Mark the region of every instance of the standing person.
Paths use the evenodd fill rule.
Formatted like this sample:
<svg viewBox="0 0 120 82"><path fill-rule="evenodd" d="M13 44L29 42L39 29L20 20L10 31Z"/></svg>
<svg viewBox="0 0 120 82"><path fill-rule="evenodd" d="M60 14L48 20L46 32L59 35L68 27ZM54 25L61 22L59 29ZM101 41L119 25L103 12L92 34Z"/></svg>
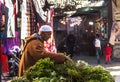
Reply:
<svg viewBox="0 0 120 82"><path fill-rule="evenodd" d="M67 52L70 56L72 59L73 56L75 43L75 37L72 33L71 31L69 34L70 35L68 35L66 40Z"/></svg>
<svg viewBox="0 0 120 82"><path fill-rule="evenodd" d="M107 64L111 62L111 57L110 59L112 52L112 48L111 48L109 43L107 43L104 49L105 61L106 65Z"/></svg>
<svg viewBox="0 0 120 82"><path fill-rule="evenodd" d="M28 68L29 70L29 67L33 66L38 60L42 58L47 58L48 56L51 60L56 61L54 62L58 64L62 63L67 60L71 61L71 59L63 54L61 53L55 53L46 51L44 47L44 41L47 41L51 36L52 31L53 31L51 27L47 25L43 25L39 30L39 32L32 35L28 38L26 40L26 44L24 48L22 56L20 61L18 75L20 78Z"/></svg>
<svg viewBox="0 0 120 82"><path fill-rule="evenodd" d="M99 38L99 34L96 34L95 42L94 42L96 54L97 60L97 64L100 64L100 60L101 50L101 42Z"/></svg>

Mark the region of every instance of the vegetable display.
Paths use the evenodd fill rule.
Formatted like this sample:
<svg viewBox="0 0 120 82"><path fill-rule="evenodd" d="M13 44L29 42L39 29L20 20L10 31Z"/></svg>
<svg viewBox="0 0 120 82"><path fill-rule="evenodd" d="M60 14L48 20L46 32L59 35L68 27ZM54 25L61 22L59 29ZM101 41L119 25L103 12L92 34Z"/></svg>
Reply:
<svg viewBox="0 0 120 82"><path fill-rule="evenodd" d="M19 78L17 77L12 80L12 82L115 82L115 81L114 77L110 74L110 72L105 69L101 66L96 66L92 67L92 66L85 62L80 60L77 62L69 62L67 61L62 64L56 64L51 60L49 59L51 58L47 58L43 59L40 59L35 65L31 67L25 72L24 76Z"/></svg>

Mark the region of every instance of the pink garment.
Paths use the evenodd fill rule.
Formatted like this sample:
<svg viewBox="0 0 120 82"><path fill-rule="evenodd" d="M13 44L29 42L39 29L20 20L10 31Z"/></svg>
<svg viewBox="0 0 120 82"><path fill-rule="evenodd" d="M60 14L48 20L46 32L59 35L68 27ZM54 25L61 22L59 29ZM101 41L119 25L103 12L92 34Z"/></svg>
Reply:
<svg viewBox="0 0 120 82"><path fill-rule="evenodd" d="M46 50L50 52L57 52L56 49L55 40L53 35L55 34L52 33L51 37L46 43L45 41L45 45L44 45ZM47 18L48 16L48 18L46 23L52 27L53 27L53 21L54 9L51 8L49 11Z"/></svg>

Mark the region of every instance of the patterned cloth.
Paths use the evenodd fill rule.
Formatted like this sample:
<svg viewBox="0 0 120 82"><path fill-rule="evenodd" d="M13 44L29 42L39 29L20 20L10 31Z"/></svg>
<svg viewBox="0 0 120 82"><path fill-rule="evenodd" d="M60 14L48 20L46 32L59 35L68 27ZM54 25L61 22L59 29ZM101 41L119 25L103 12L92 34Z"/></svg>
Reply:
<svg viewBox="0 0 120 82"><path fill-rule="evenodd" d="M21 39L24 39L34 33L36 29L35 30L35 26L34 22L35 18L33 17L35 17L34 13L33 4L31 0L24 0L22 6L22 21L21 34Z"/></svg>
<svg viewBox="0 0 120 82"><path fill-rule="evenodd" d="M57 52L56 49L55 41L54 37L54 33L52 33L51 37L46 43L45 41L45 45L44 45L46 50L50 52ZM53 27L53 21L54 9L52 7L48 12L47 18L47 22L46 23L50 25L52 27ZM52 29L53 29L54 28L52 28Z"/></svg>
<svg viewBox="0 0 120 82"><path fill-rule="evenodd" d="M27 18L28 16L27 21L28 27L27 25L28 32L28 36L29 36L35 32L35 26L34 22L35 18L33 17L35 17L34 12L33 4L31 0L27 0Z"/></svg>

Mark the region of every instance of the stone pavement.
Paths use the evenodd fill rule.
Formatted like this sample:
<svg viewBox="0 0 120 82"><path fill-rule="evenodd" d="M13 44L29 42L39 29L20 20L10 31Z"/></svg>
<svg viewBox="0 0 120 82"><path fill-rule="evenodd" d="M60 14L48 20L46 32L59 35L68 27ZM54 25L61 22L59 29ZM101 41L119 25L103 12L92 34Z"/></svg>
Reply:
<svg viewBox="0 0 120 82"><path fill-rule="evenodd" d="M101 58L101 62L100 65L102 66L109 71L110 71L111 75L115 76L115 82L120 82L120 59L114 59L113 57L111 64L105 64L105 59L104 58L106 57L102 56ZM83 52L82 53L74 55L73 60L77 61L78 60L83 60L89 64L94 66L98 65L97 64L96 60L97 62L96 57L97 56L89 56L87 53Z"/></svg>

